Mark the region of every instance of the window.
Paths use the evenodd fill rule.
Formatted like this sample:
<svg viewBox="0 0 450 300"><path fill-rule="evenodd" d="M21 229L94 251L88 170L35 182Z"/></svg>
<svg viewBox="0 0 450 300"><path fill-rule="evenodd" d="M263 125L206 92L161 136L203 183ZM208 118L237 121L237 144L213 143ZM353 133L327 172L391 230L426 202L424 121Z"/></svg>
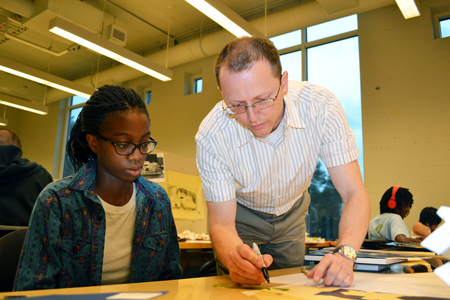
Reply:
<svg viewBox="0 0 450 300"><path fill-rule="evenodd" d="M185 73L184 90L184 96L201 93L203 89L203 85L202 70L200 69L196 69Z"/></svg>
<svg viewBox="0 0 450 300"><path fill-rule="evenodd" d="M202 84L203 82L201 77L198 77L193 79L193 94L197 93L201 93L202 91Z"/></svg>
<svg viewBox="0 0 450 300"><path fill-rule="evenodd" d="M147 89L146 91L145 89L145 97L144 101L146 105L151 104L151 103L152 90L151 89Z"/></svg>
<svg viewBox="0 0 450 300"><path fill-rule="evenodd" d="M308 37L308 41L294 46L290 45L288 50L280 51L283 69L288 70L289 80L299 81L306 80L328 89L337 95L345 110L349 123L353 130L360 155L359 162L363 176L363 163L361 101L358 40L357 33L357 15L347 17L310 27L303 30L303 36ZM332 183L326 168L320 160L313 175L309 190L311 197L311 203L306 221L308 235L331 239L338 239L338 226L342 210L342 199ZM281 44L275 36L274 41L275 45Z"/></svg>
<svg viewBox="0 0 450 300"><path fill-rule="evenodd" d="M440 30L441 38L450 37L450 17L446 18L448 19L444 19L440 20L439 25L440 23Z"/></svg>
<svg viewBox="0 0 450 300"><path fill-rule="evenodd" d="M63 177L66 177L75 173L73 166L70 160L66 154L66 144L70 137L70 133L85 103L88 99L78 96L74 96L68 100L69 105L67 108L67 117L68 115L66 126L67 130L65 136L65 141L63 147L64 151L63 155L64 159L63 172Z"/></svg>
<svg viewBox="0 0 450 300"><path fill-rule="evenodd" d="M355 30L357 29L357 16L355 15L346 17L313 26L306 29L307 35L307 42L310 42L336 35Z"/></svg>
<svg viewBox="0 0 450 300"><path fill-rule="evenodd" d="M278 36L274 37L270 39L274 44L277 49L280 50L294 46L298 45L302 43L302 30L299 30L295 31Z"/></svg>
<svg viewBox="0 0 450 300"><path fill-rule="evenodd" d="M436 11L432 9L433 15L433 22L434 38L437 39L443 38L450 37L450 11L448 10L445 11L437 9Z"/></svg>

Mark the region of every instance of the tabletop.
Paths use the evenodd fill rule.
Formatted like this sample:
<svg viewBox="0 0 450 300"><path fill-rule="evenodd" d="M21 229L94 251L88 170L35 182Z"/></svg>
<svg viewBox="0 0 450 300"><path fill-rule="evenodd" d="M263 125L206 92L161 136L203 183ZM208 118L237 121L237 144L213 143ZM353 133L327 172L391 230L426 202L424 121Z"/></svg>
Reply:
<svg viewBox="0 0 450 300"><path fill-rule="evenodd" d="M134 292L159 292L166 291L167 293L154 299L169 300L184 300L199 299L204 300L208 299L215 300L228 299L239 300L243 299L248 300L258 299L256 300L274 299L278 297L282 299L312 299L316 300L325 299L330 300L330 298L356 299L405 299L403 295L385 294L376 286L376 291L369 291L349 290L345 288L333 287L323 287L320 283L313 286L280 283L276 283L278 278L278 282L284 282L279 280L287 275L298 276L302 276L297 282L305 280L300 267L287 269L269 271L272 279L270 284L266 282L256 286L246 286L238 285L232 282L229 276L217 276L175 280L141 283L74 288L12 292L0 293L0 299L20 296L33 297L51 295L65 295L111 293ZM370 283L372 280L370 276L378 276L380 279L380 274L372 275L365 273L366 279L362 280ZM396 281L385 277L385 280L393 282ZM314 284L310 279L308 285ZM432 272L428 276L435 276ZM414 279L414 275L408 278ZM386 282L382 284L385 286Z"/></svg>

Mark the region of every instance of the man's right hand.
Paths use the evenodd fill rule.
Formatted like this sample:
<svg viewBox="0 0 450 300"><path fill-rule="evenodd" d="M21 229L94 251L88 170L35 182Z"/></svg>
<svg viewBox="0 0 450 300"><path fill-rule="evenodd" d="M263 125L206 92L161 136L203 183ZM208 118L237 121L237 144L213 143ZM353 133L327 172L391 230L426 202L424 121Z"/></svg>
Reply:
<svg viewBox="0 0 450 300"><path fill-rule="evenodd" d="M261 268L264 266L261 260L256 254L248 245L244 244L239 244L233 251L229 253L229 258L228 267L231 279L236 283L241 284L245 284L256 285L266 281L262 273ZM272 255L262 255L265 263L266 267L268 267L272 264L273 260Z"/></svg>

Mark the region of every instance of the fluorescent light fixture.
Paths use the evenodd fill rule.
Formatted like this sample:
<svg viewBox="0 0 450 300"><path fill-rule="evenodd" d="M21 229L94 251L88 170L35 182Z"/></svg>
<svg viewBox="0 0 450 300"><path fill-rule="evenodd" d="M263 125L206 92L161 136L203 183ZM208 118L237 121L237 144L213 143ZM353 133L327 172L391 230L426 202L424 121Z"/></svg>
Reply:
<svg viewBox="0 0 450 300"><path fill-rule="evenodd" d="M85 98L89 98L92 93L94 92L94 88L89 88L84 86L39 70L30 67L25 65L20 64L5 58L0 57L0 71L2 71L45 85L73 94L78 95Z"/></svg>
<svg viewBox="0 0 450 300"><path fill-rule="evenodd" d="M257 36L264 37L264 35L256 29L250 24L227 6L218 0L185 0L190 4L224 28L237 37L248 36Z"/></svg>
<svg viewBox="0 0 450 300"><path fill-rule="evenodd" d="M7 126L8 124L8 119L0 117L0 126Z"/></svg>
<svg viewBox="0 0 450 300"><path fill-rule="evenodd" d="M415 17L420 16L420 13L414 1L415 0L395 0L405 19L407 19Z"/></svg>
<svg viewBox="0 0 450 300"><path fill-rule="evenodd" d="M27 101L8 95L1 93L0 94L0 104L1 104L19 109L25 110L31 112L43 115L46 115L48 112L48 107L38 104Z"/></svg>
<svg viewBox="0 0 450 300"><path fill-rule="evenodd" d="M58 17L50 21L49 30L58 35L108 57L149 75L163 81L167 81L172 80L173 72L131 51L121 47L83 29L61 18Z"/></svg>

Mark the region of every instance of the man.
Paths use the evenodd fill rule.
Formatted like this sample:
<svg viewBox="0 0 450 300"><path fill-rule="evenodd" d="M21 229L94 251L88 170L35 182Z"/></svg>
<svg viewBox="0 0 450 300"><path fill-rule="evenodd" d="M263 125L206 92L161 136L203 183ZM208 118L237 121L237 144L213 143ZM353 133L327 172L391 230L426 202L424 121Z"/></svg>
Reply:
<svg viewBox="0 0 450 300"><path fill-rule="evenodd" d="M310 200L307 190L320 156L327 167L332 180L343 201L343 208L339 230L338 252L326 256L307 276L318 282L322 277L324 285L347 286L352 283L354 261L367 231L370 212L370 205L357 162L358 153L353 135L339 101L327 90L309 83L288 82L288 72L281 73L281 65L278 51L269 40L255 37L238 39L228 44L219 55L215 64L216 78L224 100L218 103L203 121L196 136L197 148L197 162L208 206L210 235L219 265L228 268L232 281L244 284L258 284L265 281L261 271L262 262L249 246L254 240L261 248L265 264L271 269L299 266L303 264L305 245L305 218Z"/></svg>
<svg viewBox="0 0 450 300"><path fill-rule="evenodd" d="M36 200L38 195L45 186L53 181L52 177L46 169L36 163L22 157L21 142L16 133L11 130L5 129L0 129L0 225L23 226L28 226L29 219Z"/></svg>

